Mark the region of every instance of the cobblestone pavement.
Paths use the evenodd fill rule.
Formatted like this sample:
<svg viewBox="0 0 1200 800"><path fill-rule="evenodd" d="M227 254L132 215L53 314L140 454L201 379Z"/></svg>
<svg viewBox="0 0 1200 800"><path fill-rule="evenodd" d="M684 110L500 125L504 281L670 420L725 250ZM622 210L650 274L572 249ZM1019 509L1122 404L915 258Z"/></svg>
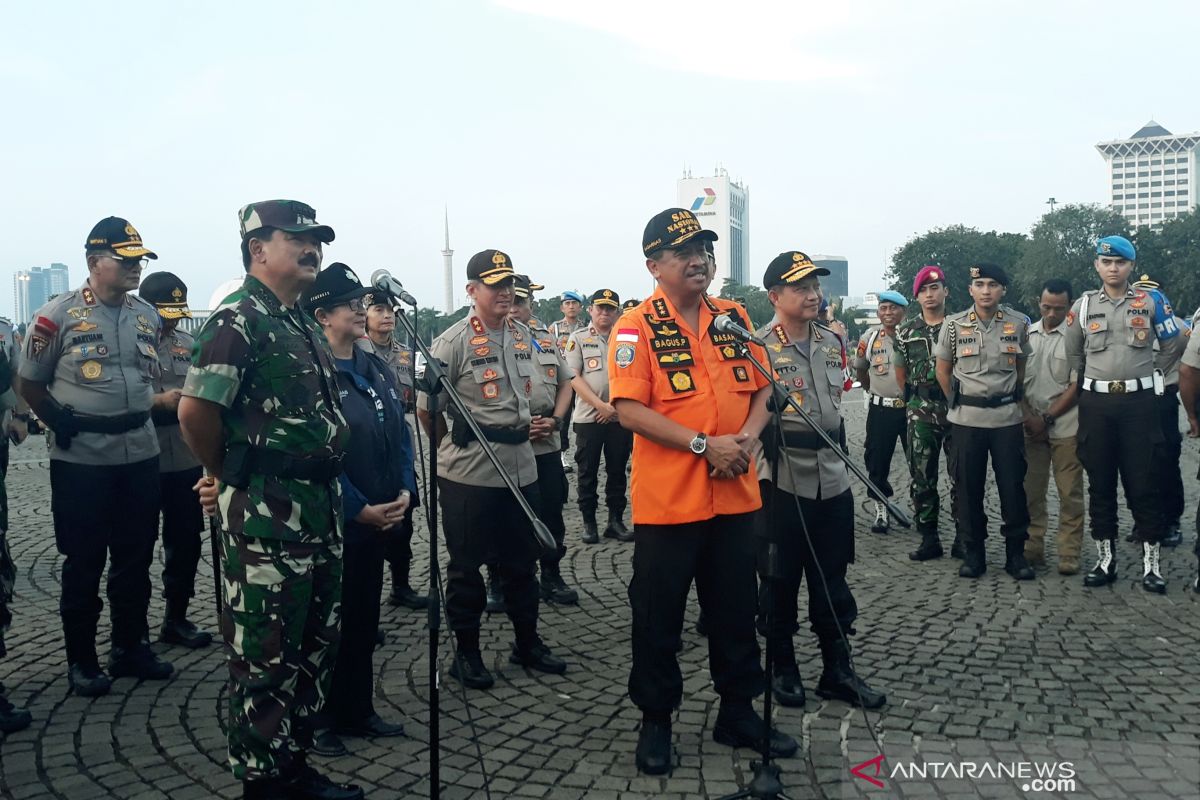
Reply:
<svg viewBox="0 0 1200 800"><path fill-rule="evenodd" d="M867 510L859 509L858 558L849 575L861 609L854 645L857 668L872 684L888 692L888 706L867 716L840 703L810 699L806 709L781 709L778 724L803 741L799 756L780 762L791 797L1200 797L1200 596L1186 590L1196 569L1191 518L1196 502L1197 445L1187 441L1183 467L1190 493L1186 545L1164 557L1170 593L1161 597L1143 592L1135 545L1120 541L1121 580L1108 589L1084 590L1079 576L1067 578L1041 567L1036 581L1018 584L1002 572L1002 543L996 534L988 541L991 570L979 581L960 580L952 558L918 565L905 557L917 540L913 533L870 534ZM755 754L714 744L710 738L718 701L708 676L706 642L693 631L697 607L690 607L681 658L686 696L673 727L679 764L668 779L639 776L632 763L639 717L624 695L630 654L627 596L632 544L580 545L578 514L571 504L564 573L583 595L578 607L543 607L543 635L572 665L565 677L528 673L507 663L510 626L501 616L485 621L484 655L498 678L495 690L470 694L470 714L453 679L443 682L443 797L485 797L470 726L477 730L493 797L598 798L715 798L746 785ZM61 561L52 541L47 468L38 438L15 451L9 489L13 502L11 545L20 570L9 658L0 664L0 676L17 704L33 710L34 725L0 742L0 795L6 798L233 798L241 791L224 767L224 660L217 646L197 652L155 644L173 660L179 672L167 683L116 680L112 694L92 701L68 695L57 610ZM377 653L377 708L387 718L405 721L410 738L386 741L348 740L354 754L323 763L332 772L362 784L372 799L428 795L427 643L424 614L383 606L388 641ZM207 546L197 585L196 616L212 630L212 582ZM796 639L802 672L810 689L821 671L815 644L806 630ZM852 455L861 459L863 415L857 392L846 405ZM162 620L161 599L153 598L151 628ZM867 730L869 723L883 745L883 761ZM1000 515L993 496L988 509L995 530ZM1052 768L1050 787L1030 780ZM428 553L421 523L417 562ZM903 475L899 456L892 475Z"/></svg>

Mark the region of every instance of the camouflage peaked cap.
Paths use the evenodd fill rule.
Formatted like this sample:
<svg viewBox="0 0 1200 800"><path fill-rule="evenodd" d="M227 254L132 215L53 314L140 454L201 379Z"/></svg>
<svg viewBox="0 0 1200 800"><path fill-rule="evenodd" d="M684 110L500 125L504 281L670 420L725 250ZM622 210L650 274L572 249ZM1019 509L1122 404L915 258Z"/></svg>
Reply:
<svg viewBox="0 0 1200 800"><path fill-rule="evenodd" d="M265 227L276 228L290 233L313 232L321 242L328 243L335 239L334 230L329 226L317 223L315 210L310 206L298 201L278 199L251 203L241 208L238 213L241 238L244 240L255 231Z"/></svg>

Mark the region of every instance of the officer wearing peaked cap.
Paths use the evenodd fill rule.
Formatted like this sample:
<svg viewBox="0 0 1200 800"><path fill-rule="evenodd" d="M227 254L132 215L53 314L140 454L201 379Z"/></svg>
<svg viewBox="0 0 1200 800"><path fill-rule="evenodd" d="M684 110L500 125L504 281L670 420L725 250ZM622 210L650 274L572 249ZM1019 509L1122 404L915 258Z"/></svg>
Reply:
<svg viewBox="0 0 1200 800"><path fill-rule="evenodd" d="M562 292L560 307L564 317L550 324L549 329L556 339L560 352L565 354L567 342L571 334L578 330L586 325L579 317L585 298L578 292L570 290ZM569 446L569 426L564 425L560 431L561 445L561 457L565 472L573 472L574 468L570 462L567 453Z"/></svg>
<svg viewBox="0 0 1200 800"><path fill-rule="evenodd" d="M225 598L221 628L229 660L228 760L235 778L242 780L244 798L320 797L324 800L356 800L364 795L359 787L333 783L306 762L314 743L314 721L331 688L341 621L343 500L338 479L350 433L342 408L332 357L317 322L300 308L299 297L315 282L334 229L318 222L313 207L291 199L249 203L238 212L242 259L247 274L240 289L227 296L198 333L178 412L184 439L209 473L200 486L202 504L220 520Z"/></svg>
<svg viewBox="0 0 1200 800"><path fill-rule="evenodd" d="M1160 566L1160 544L1166 532L1161 509L1161 491L1155 480L1154 462L1162 457L1163 438L1156 398L1164 392L1162 375L1156 371L1153 343L1157 339L1162 354L1172 357L1187 344L1166 302L1160 304L1149 291L1136 289L1128 283L1137 258L1133 244L1119 235L1098 239L1095 264L1103 288L1085 292L1068 313L1065 332L1067 357L1081 378L1078 445L1080 459L1088 475L1090 522L1098 554L1096 566L1085 577L1084 586L1095 587L1113 583L1117 576L1117 481L1120 476L1134 524L1133 532L1142 549L1144 590L1163 594L1167 590Z"/></svg>
<svg viewBox="0 0 1200 800"><path fill-rule="evenodd" d="M144 265L157 255L145 247L136 229L125 219L109 217L97 223L84 242L89 275L83 287L61 294L37 311L24 345L20 370L22 392L37 415L51 430L51 488L56 543L64 558L60 607L66 644L69 684L78 695L95 696L109 692L110 678L99 668L95 640L102 603L96 593L107 556L111 558L107 589L112 621L112 649L108 665L111 675L161 679L171 676L172 667L148 648L147 611L151 590L149 570L158 529L159 489L159 445L150 415L155 382L160 369L157 351L160 323L155 307L135 296Z"/></svg>
<svg viewBox="0 0 1200 800"><path fill-rule="evenodd" d="M160 504L164 553L163 594L166 601L166 615L160 633L161 641L193 648L203 647L211 643L212 636L187 619L187 609L194 592L194 583L201 552L201 534L204 528L204 514L194 487L202 476L203 468L183 440L178 417L178 406L191 361L193 338L179 327L180 320L191 317L187 299L187 286L171 272L155 272L143 280L138 296L155 306L161 324L156 353L160 364L151 413L160 445Z"/></svg>
<svg viewBox="0 0 1200 800"><path fill-rule="evenodd" d="M515 637L509 662L547 673L562 674L567 663L553 655L538 635L539 596L534 566L539 550L529 521L471 431L444 394L433 396L423 392L418 395L418 419L438 447L440 500L448 553L446 606L448 623L457 640L457 656L449 673L470 688L490 688L495 680L484 664L480 646L480 624L487 597L479 566L494 563ZM446 375L466 403L502 464L533 508L540 507L537 463L530 439L534 415L530 402L538 372L532 334L527 326L508 317L514 298L514 269L510 257L502 251L491 249L474 254L467 265L467 291L473 302L467 317L443 332L431 345L431 354L446 364Z"/></svg>
<svg viewBox="0 0 1200 800"><path fill-rule="evenodd" d="M966 553L959 574L964 577L980 577L986 569L984 546L987 535L987 519L984 509L988 458L990 454L1001 506L1006 555L1005 571L1018 580L1034 579L1034 573L1023 555L1029 522L1024 483L1026 468L1021 400L1024 385L1025 363L1031 350L1028 340L1028 318L1002 302L1010 279L1000 266L985 262L969 268L972 307L946 318L935 349L938 381L950 402L947 418L952 427L951 467L959 494L959 516Z"/></svg>

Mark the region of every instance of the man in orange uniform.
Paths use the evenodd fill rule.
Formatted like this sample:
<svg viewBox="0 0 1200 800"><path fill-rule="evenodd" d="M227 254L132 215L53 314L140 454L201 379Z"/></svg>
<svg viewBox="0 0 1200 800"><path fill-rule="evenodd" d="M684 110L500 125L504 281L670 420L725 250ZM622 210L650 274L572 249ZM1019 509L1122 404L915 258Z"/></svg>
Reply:
<svg viewBox="0 0 1200 800"><path fill-rule="evenodd" d="M660 775L671 768L671 715L682 699L682 679L676 656L689 589L694 579L708 630L710 670L721 704L712 737L720 744L757 748L766 725L751 703L765 688L755 627L756 599L754 517L762 502L752 465L759 434L768 420L769 383L742 357L733 336L717 331L714 321L726 314L744 328L749 326L736 303L707 296L708 266L705 243L716 239L689 211L673 207L654 216L646 227L642 243L648 270L659 284L653 296L620 317L608 352L611 401L618 410L620 424L634 432L632 498L635 543L629 596L633 613L630 698L644 712L635 761L640 771ZM775 756L792 756L798 747L794 739L773 730L770 745ZM754 355L762 361L766 354L755 346Z"/></svg>

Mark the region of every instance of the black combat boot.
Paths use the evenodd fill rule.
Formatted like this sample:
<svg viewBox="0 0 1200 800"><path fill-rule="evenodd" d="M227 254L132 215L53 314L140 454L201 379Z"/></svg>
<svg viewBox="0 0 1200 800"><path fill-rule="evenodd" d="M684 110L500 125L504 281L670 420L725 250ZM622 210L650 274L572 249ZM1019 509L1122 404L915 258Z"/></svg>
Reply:
<svg viewBox="0 0 1200 800"><path fill-rule="evenodd" d="M75 694L82 697L100 697L108 694L111 689L111 679L99 668L97 658L93 656L89 659L85 658L69 664L68 683L70 690Z"/></svg>
<svg viewBox="0 0 1200 800"><path fill-rule="evenodd" d="M779 640L773 646L773 669L772 688L773 696L780 705L788 707L803 707L806 701L805 692L795 657L792 641L788 638Z"/></svg>
<svg viewBox="0 0 1200 800"><path fill-rule="evenodd" d="M296 755L296 762L293 769L289 771L286 782L287 796L293 800L364 800L364 791L357 785L337 783L307 764L304 754L302 752Z"/></svg>
<svg viewBox="0 0 1200 800"><path fill-rule="evenodd" d="M484 664L480 650L478 630L456 631L457 655L449 670L449 674L469 688L480 689L488 689L494 685L494 678Z"/></svg>
<svg viewBox="0 0 1200 800"><path fill-rule="evenodd" d="M28 710L15 708L5 695L3 686L0 686L0 732L7 734L16 732L28 728L32 721L32 715Z"/></svg>
<svg viewBox="0 0 1200 800"><path fill-rule="evenodd" d="M634 540L634 534L625 527L623 520L623 512L611 509L608 511L608 522L604 534L604 538L612 538L622 542L630 542Z"/></svg>
<svg viewBox="0 0 1200 800"><path fill-rule="evenodd" d="M577 592L569 587L562 578L558 565L548 567L543 565L541 569L540 588L542 599L558 605L573 605L578 604L579 596Z"/></svg>
<svg viewBox="0 0 1200 800"><path fill-rule="evenodd" d="M208 632L200 629L185 617L188 605L188 600L172 600L168 599L166 605L166 614L160 632L160 640L166 643L180 645L188 648L195 649L208 646L212 643L212 635Z"/></svg>
<svg viewBox="0 0 1200 800"><path fill-rule="evenodd" d="M1162 547L1174 548L1180 545L1183 540L1183 534L1178 519L1167 527L1167 532L1161 543Z"/></svg>
<svg viewBox="0 0 1200 800"><path fill-rule="evenodd" d="M920 530L922 538L920 546L914 551L909 554L910 560L919 561L923 561L935 559L943 557L944 553L936 528Z"/></svg>
<svg viewBox="0 0 1200 800"><path fill-rule="evenodd" d="M288 784L280 777L270 777L243 781L243 791L242 796L243 800L288 800L291 796L288 790Z"/></svg>
<svg viewBox="0 0 1200 800"><path fill-rule="evenodd" d="M872 709L878 709L886 703L886 695L871 688L854 672L850 660L850 649L848 644L843 638L833 641L820 643L824 668L816 689L817 695L823 698L841 700L851 705Z"/></svg>
<svg viewBox="0 0 1200 800"><path fill-rule="evenodd" d="M491 566L486 567L487 572L486 589L486 602L485 609L487 613L497 613L505 611L505 603L498 576Z"/></svg>
<svg viewBox="0 0 1200 800"><path fill-rule="evenodd" d="M1166 594L1166 583L1161 574L1160 561L1160 543L1142 543L1144 564L1144 576L1142 580L1142 585L1145 591L1161 594Z"/></svg>
<svg viewBox="0 0 1200 800"><path fill-rule="evenodd" d="M670 770L672 758L671 731L671 712L651 712L644 712L635 755L636 766L643 774L654 775L666 774Z"/></svg>
<svg viewBox="0 0 1200 800"><path fill-rule="evenodd" d="M566 672L567 666L566 662L554 655L535 633L530 639L527 635L519 636L519 643L513 643L509 661L513 664L522 666L537 671L550 674L562 674Z"/></svg>
<svg viewBox="0 0 1200 800"><path fill-rule="evenodd" d="M600 542L598 529L594 511L590 512L583 512L584 532L580 540L586 544L595 544Z"/></svg>
<svg viewBox="0 0 1200 800"><path fill-rule="evenodd" d="M428 607L428 598L417 593L411 586L409 582L409 564L391 566L392 590L388 601L391 606L404 607L414 610L422 610Z"/></svg>
<svg viewBox="0 0 1200 800"><path fill-rule="evenodd" d="M720 744L732 747L760 750L766 726L765 721L754 709L750 701L738 701L722 699L712 736L713 740ZM771 754L774 758L788 758L796 753L799 746L794 738L772 727L769 742Z"/></svg>
<svg viewBox="0 0 1200 800"><path fill-rule="evenodd" d="M986 558L983 541L971 546L967 546L959 572L959 577L977 578L986 573ZM1021 557L1023 562L1023 551Z"/></svg>
<svg viewBox="0 0 1200 800"><path fill-rule="evenodd" d="M1005 541L1006 555L1005 571L1016 580L1034 580L1035 572L1026 559L1024 553L1025 541L1007 537Z"/></svg>
<svg viewBox="0 0 1200 800"><path fill-rule="evenodd" d="M1097 562L1093 569L1085 576L1083 583L1085 587L1097 587L1111 584L1117 580L1116 550L1116 539L1105 539L1096 541L1098 556Z"/></svg>
<svg viewBox="0 0 1200 800"><path fill-rule="evenodd" d="M951 557L957 559L964 559L966 555L966 549L960 534L956 532L950 551Z"/></svg>
<svg viewBox="0 0 1200 800"><path fill-rule="evenodd" d="M144 680L165 680L174 673L173 665L169 662L159 658L143 640L131 647L125 648L113 645L108 662L109 672L113 678L132 677Z"/></svg>

